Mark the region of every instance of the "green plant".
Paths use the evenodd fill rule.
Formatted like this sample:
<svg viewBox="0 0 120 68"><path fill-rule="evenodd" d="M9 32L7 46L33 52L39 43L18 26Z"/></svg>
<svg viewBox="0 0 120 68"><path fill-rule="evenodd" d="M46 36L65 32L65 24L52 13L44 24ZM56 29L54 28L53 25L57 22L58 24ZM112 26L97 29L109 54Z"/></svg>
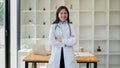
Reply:
<svg viewBox="0 0 120 68"><path fill-rule="evenodd" d="M29 45L27 44L23 44L22 47L22 49L28 49L29 47Z"/></svg>
<svg viewBox="0 0 120 68"><path fill-rule="evenodd" d="M4 17L4 5L1 1L0 3L0 21L3 21Z"/></svg>

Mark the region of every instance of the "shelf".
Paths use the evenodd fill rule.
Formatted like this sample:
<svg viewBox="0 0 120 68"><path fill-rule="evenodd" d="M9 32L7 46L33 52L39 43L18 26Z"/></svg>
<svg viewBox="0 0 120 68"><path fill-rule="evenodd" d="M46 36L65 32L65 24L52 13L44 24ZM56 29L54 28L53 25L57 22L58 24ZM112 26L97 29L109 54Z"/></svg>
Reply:
<svg viewBox="0 0 120 68"><path fill-rule="evenodd" d="M120 27L113 26L109 28L109 32L110 36L109 34L110 38L109 36L110 39L119 40L120 38L120 30L119 32L120 28Z"/></svg>
<svg viewBox="0 0 120 68"><path fill-rule="evenodd" d="M94 9L96 10L94 11L98 10L102 11L100 10L105 11L107 8L107 4L106 0L95 0L94 2L95 4L93 5L95 5Z"/></svg>
<svg viewBox="0 0 120 68"><path fill-rule="evenodd" d="M56 13L56 10L50 10L50 12L52 12Z"/></svg>
<svg viewBox="0 0 120 68"><path fill-rule="evenodd" d="M47 13L48 13L52 10L36 10L36 12Z"/></svg>
<svg viewBox="0 0 120 68"><path fill-rule="evenodd" d="M109 51L112 53L116 52L120 52L120 40L110 40L109 43Z"/></svg>
<svg viewBox="0 0 120 68"><path fill-rule="evenodd" d="M45 25L47 24L44 25L36 24L36 27L44 27L42 28L47 27L48 28L49 27L50 29L50 25Z"/></svg>
<svg viewBox="0 0 120 68"><path fill-rule="evenodd" d="M36 28L34 27L22 27L21 30L21 38L35 38L36 32Z"/></svg>
<svg viewBox="0 0 120 68"><path fill-rule="evenodd" d="M120 10L120 0L110 0L110 10Z"/></svg>
<svg viewBox="0 0 120 68"><path fill-rule="evenodd" d="M20 26L24 28L25 27L35 27L37 25L35 24L30 23L26 24L20 24L23 26Z"/></svg>
<svg viewBox="0 0 120 68"><path fill-rule="evenodd" d="M30 38L28 37L26 38L22 38L22 40L36 40L35 36L34 38Z"/></svg>
<svg viewBox="0 0 120 68"><path fill-rule="evenodd" d="M64 5L65 5L64 2L64 0L51 0L50 5L50 10L56 10L59 6Z"/></svg>
<svg viewBox="0 0 120 68"><path fill-rule="evenodd" d="M54 23L52 22L55 21L56 17L55 19L56 13L55 12L51 12L50 15L50 23Z"/></svg>
<svg viewBox="0 0 120 68"><path fill-rule="evenodd" d="M27 53L32 51L32 49L22 49L17 51L20 53Z"/></svg>
<svg viewBox="0 0 120 68"><path fill-rule="evenodd" d="M37 11L35 10L23 10L20 12L25 13L35 13Z"/></svg>
<svg viewBox="0 0 120 68"><path fill-rule="evenodd" d="M35 24L36 22L36 18L35 20L36 16L36 13L30 13L32 12L28 13L30 12L26 13L22 13L21 16L21 24L26 24L30 23ZM29 23L29 21L30 21L30 22Z"/></svg>
<svg viewBox="0 0 120 68"><path fill-rule="evenodd" d="M113 25L108 25L111 27L120 27L120 24L115 24Z"/></svg>
<svg viewBox="0 0 120 68"><path fill-rule="evenodd" d="M99 46L100 46L101 51L103 54L103 52L107 53L108 48L107 50L108 46L107 45L107 40L95 40L94 43L94 50L96 53Z"/></svg>
<svg viewBox="0 0 120 68"><path fill-rule="evenodd" d="M107 40L107 38L100 38L99 36L98 38L96 37L96 38L94 38L95 41L99 41L99 40ZM97 39L96 39L97 38Z"/></svg>
<svg viewBox="0 0 120 68"><path fill-rule="evenodd" d="M69 12L79 12L79 10L69 10ZM55 12L56 14L56 10L50 10L50 12Z"/></svg>
<svg viewBox="0 0 120 68"><path fill-rule="evenodd" d="M84 51L87 51L92 52L93 49L89 47L92 46L92 40L80 40L79 42L79 46L84 48Z"/></svg>
<svg viewBox="0 0 120 68"><path fill-rule="evenodd" d="M25 29L25 28L30 30L30 29L34 30L32 29L33 27L35 31L36 25L37 24L33 24L29 23L31 24L21 24L21 29Z"/></svg>
<svg viewBox="0 0 120 68"><path fill-rule="evenodd" d="M119 68L120 66L120 64L109 64L109 68Z"/></svg>
<svg viewBox="0 0 120 68"><path fill-rule="evenodd" d="M92 27L92 25L87 25L89 24L85 25L87 24L81 24L78 26L83 27Z"/></svg>
<svg viewBox="0 0 120 68"><path fill-rule="evenodd" d="M49 39L47 38L36 38L37 41L45 39Z"/></svg>
<svg viewBox="0 0 120 68"><path fill-rule="evenodd" d="M107 55L96 55L100 60L100 62L98 62L98 65L102 65L106 66L107 64L106 65L107 61Z"/></svg>
<svg viewBox="0 0 120 68"><path fill-rule="evenodd" d="M114 39L116 38L112 39L108 39L111 41L120 41L120 39Z"/></svg>
<svg viewBox="0 0 120 68"><path fill-rule="evenodd" d="M79 10L69 10L69 12L79 12Z"/></svg>
<svg viewBox="0 0 120 68"><path fill-rule="evenodd" d="M80 17L79 15L80 19L79 17L80 21L79 25L80 24L87 25L92 25L92 13L90 12L80 12Z"/></svg>
<svg viewBox="0 0 120 68"><path fill-rule="evenodd" d="M120 60L118 60L120 57L120 55L116 56L117 55L110 55L109 58L109 64L115 64L115 65L119 64L120 67Z"/></svg>
<svg viewBox="0 0 120 68"><path fill-rule="evenodd" d="M94 17L95 24L101 24L99 25L103 24L107 24L107 16L106 12L95 12Z"/></svg>
<svg viewBox="0 0 120 68"><path fill-rule="evenodd" d="M92 39L92 27L80 27L79 30L79 35L80 33L79 38L80 39Z"/></svg>
<svg viewBox="0 0 120 68"><path fill-rule="evenodd" d="M85 38L83 39L79 39L79 41L87 41L88 40L89 41L93 39Z"/></svg>
<svg viewBox="0 0 120 68"><path fill-rule="evenodd" d="M120 68L120 64L110 64L110 66L119 66Z"/></svg>
<svg viewBox="0 0 120 68"><path fill-rule="evenodd" d="M78 1L81 3L79 3L80 5L79 9L82 10L91 10L92 8L92 0L82 0Z"/></svg>
<svg viewBox="0 0 120 68"><path fill-rule="evenodd" d="M94 28L94 39L107 39L107 27L101 26L97 27L96 25Z"/></svg>
<svg viewBox="0 0 120 68"><path fill-rule="evenodd" d="M21 8L20 6L21 10L36 10L36 0L32 1L33 0L23 0L19 1L21 2Z"/></svg>
<svg viewBox="0 0 120 68"><path fill-rule="evenodd" d="M40 26L42 27L37 26L36 29L36 38L48 38L49 32L50 27L46 26Z"/></svg>
<svg viewBox="0 0 120 68"><path fill-rule="evenodd" d="M101 13L99 12L103 13L107 13L107 10L96 10L93 12L98 12Z"/></svg>
<svg viewBox="0 0 120 68"><path fill-rule="evenodd" d="M96 50L94 54L99 56L100 54L100 56L103 55L107 55L107 52L96 52Z"/></svg>
<svg viewBox="0 0 120 68"><path fill-rule="evenodd" d="M115 68L120 67L120 65L118 65L120 58L120 0L29 0L20 0L20 44L21 46L19 47L23 47L24 45L28 45L30 49L32 46L38 42L40 42L41 39L48 39L50 26L55 21L56 17L56 12L58 7L62 5L66 6L68 8L69 12L70 23L71 21L75 27L75 29L77 33L77 44L73 47L74 51L78 51L80 46L84 48L84 51L89 51L93 53L99 58L100 58L100 62L98 62L98 67L101 68ZM98 52L97 49L99 45L101 49L101 52ZM81 67L79 68L84 67L83 63ZM110 58L110 63L109 61Z"/></svg>
<svg viewBox="0 0 120 68"><path fill-rule="evenodd" d="M92 14L92 11L90 10L82 10L78 11L82 13L83 12L91 12Z"/></svg>
<svg viewBox="0 0 120 68"><path fill-rule="evenodd" d="M50 3L50 0L37 0L36 6L37 4L37 10L44 10L42 11L50 10L50 5L49 7Z"/></svg>
<svg viewBox="0 0 120 68"><path fill-rule="evenodd" d="M78 4L79 6L79 0L65 0L65 4L69 11L70 10L78 10L79 8Z"/></svg>
<svg viewBox="0 0 120 68"><path fill-rule="evenodd" d="M36 24L45 25L50 25L50 20L49 22L50 18L49 15L50 17L50 13L48 12L43 12L45 13L39 12L37 14L37 20ZM39 18L39 19L38 20L38 18Z"/></svg>
<svg viewBox="0 0 120 68"><path fill-rule="evenodd" d="M111 9L110 12L120 12L120 9L116 9L115 11L115 9Z"/></svg>
<svg viewBox="0 0 120 68"><path fill-rule="evenodd" d="M79 12L70 12L70 21L75 25L79 25Z"/></svg>
<svg viewBox="0 0 120 68"><path fill-rule="evenodd" d="M110 12L110 14L108 15L110 15L109 19L110 23L110 25L119 24L120 26L120 12Z"/></svg>
<svg viewBox="0 0 120 68"><path fill-rule="evenodd" d="M120 55L120 51L111 51L110 50L109 55Z"/></svg>
<svg viewBox="0 0 120 68"><path fill-rule="evenodd" d="M109 25L103 24L96 24L93 26L98 27L107 27Z"/></svg>
<svg viewBox="0 0 120 68"><path fill-rule="evenodd" d="M21 39L21 44L20 42L21 46L20 48L22 49L26 48L27 49L31 49L36 42L36 39L34 38L30 39Z"/></svg>

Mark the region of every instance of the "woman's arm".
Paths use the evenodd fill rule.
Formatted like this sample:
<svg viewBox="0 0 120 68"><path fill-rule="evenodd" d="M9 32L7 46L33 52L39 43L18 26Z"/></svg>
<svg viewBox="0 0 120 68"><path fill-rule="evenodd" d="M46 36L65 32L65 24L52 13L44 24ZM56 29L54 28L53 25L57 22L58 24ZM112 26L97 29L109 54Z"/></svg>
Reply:
<svg viewBox="0 0 120 68"><path fill-rule="evenodd" d="M64 39L62 39L62 43L63 43L67 46L72 46L76 44L77 42L77 38L76 31L73 25L71 24L70 26L71 30L71 34L70 38Z"/></svg>
<svg viewBox="0 0 120 68"><path fill-rule="evenodd" d="M65 45L63 43L59 42L55 36L55 25L51 25L49 35L50 44L53 46L62 47Z"/></svg>

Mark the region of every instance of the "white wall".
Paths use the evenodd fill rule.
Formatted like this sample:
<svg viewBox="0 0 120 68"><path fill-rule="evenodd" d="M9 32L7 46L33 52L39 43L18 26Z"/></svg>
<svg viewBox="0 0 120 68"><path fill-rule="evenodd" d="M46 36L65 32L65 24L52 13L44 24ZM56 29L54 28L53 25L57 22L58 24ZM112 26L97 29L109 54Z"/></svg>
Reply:
<svg viewBox="0 0 120 68"><path fill-rule="evenodd" d="M11 45L10 43L11 49L11 68L17 68L17 0L11 0L11 27L10 25L11 29L11 41L10 39Z"/></svg>

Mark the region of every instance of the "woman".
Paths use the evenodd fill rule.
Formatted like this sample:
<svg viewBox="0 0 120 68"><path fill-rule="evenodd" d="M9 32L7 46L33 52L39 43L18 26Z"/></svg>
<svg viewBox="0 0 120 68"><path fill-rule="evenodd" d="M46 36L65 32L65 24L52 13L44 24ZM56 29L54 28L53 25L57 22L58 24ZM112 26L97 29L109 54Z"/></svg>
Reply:
<svg viewBox="0 0 120 68"><path fill-rule="evenodd" d="M77 39L76 38L76 34L75 29L72 24L70 24L69 16L69 12L67 8L64 6L60 6L57 10L56 15L56 19L51 26L49 36L50 43L52 46L52 50L51 57L49 61L49 68L76 68L76 64L75 66L76 63L74 54L73 47L76 43Z"/></svg>

